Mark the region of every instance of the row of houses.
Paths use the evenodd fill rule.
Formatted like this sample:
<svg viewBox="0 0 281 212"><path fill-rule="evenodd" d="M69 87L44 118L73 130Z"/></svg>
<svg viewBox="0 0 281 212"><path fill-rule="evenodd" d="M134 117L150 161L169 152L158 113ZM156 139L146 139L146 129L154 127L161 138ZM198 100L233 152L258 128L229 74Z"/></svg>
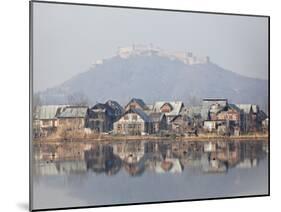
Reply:
<svg viewBox="0 0 281 212"><path fill-rule="evenodd" d="M34 132L35 136L45 136L59 129L70 130L74 130L85 129L92 133L109 133L125 135L137 135L178 133L188 134L209 133L216 133L224 135L237 135L248 132L257 132L268 129L268 117L257 105L251 104L229 104L227 99L217 98L209 98L203 99L201 106L185 106L183 102L179 101L160 101L156 102L152 105L147 104L141 99L133 98L123 108L118 102L110 100L104 103L98 103L92 107L84 106L60 105L49 105L39 106L35 108L34 119Z"/></svg>

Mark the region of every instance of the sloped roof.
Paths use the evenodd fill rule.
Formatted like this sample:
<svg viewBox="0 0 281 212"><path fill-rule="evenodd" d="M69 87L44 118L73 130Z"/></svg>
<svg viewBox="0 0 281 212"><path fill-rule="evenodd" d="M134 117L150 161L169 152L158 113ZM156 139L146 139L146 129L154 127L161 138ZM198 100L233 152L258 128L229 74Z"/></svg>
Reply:
<svg viewBox="0 0 281 212"><path fill-rule="evenodd" d="M59 111L61 110L58 110L63 108L67 106L65 105L42 105L44 106L40 106L36 107L35 112L35 119L55 119L58 114Z"/></svg>
<svg viewBox="0 0 281 212"><path fill-rule="evenodd" d="M91 111L96 110L106 110L109 115L113 115L114 113L113 108L112 110L112 106L111 108L108 104L98 103L95 105L90 109Z"/></svg>
<svg viewBox="0 0 281 212"><path fill-rule="evenodd" d="M61 118L83 118L85 117L87 113L88 107L84 106L69 106L67 107L56 117Z"/></svg>
<svg viewBox="0 0 281 212"><path fill-rule="evenodd" d="M258 105L254 104L252 104L252 108L254 113L257 113L259 109L258 110Z"/></svg>
<svg viewBox="0 0 281 212"><path fill-rule="evenodd" d="M229 108L236 110L238 112L242 111L241 110L237 105L233 104L228 104Z"/></svg>
<svg viewBox="0 0 281 212"><path fill-rule="evenodd" d="M166 105L170 107L171 109L172 110L173 110L173 106L168 102L166 103L165 103L161 106L160 110L161 109Z"/></svg>
<svg viewBox="0 0 281 212"><path fill-rule="evenodd" d="M183 115L181 114L176 116L170 121L172 122L176 122L178 119L182 119L184 121L189 121L190 119L191 118L187 115Z"/></svg>
<svg viewBox="0 0 281 212"><path fill-rule="evenodd" d="M105 104L109 106L113 109L115 113L122 114L124 112L124 108L116 101L112 100L108 100Z"/></svg>
<svg viewBox="0 0 281 212"><path fill-rule="evenodd" d="M148 109L147 105L146 105L142 99L136 98L132 98L126 106L126 107L133 102L136 102L139 106L140 104L140 107L144 110Z"/></svg>
<svg viewBox="0 0 281 212"><path fill-rule="evenodd" d="M157 101L159 102L155 102L153 109L155 112L159 112L161 111L161 107L165 104L170 104L172 106L173 110L171 112L167 113L164 114L167 116L174 116L179 115L180 112L182 107L183 107L183 102L181 101Z"/></svg>
<svg viewBox="0 0 281 212"><path fill-rule="evenodd" d="M216 101L214 102L219 101L227 101L227 98L204 98L203 101Z"/></svg>
<svg viewBox="0 0 281 212"><path fill-rule="evenodd" d="M130 109L123 115L130 113L135 113L139 115L145 122L151 122L151 120L149 116L143 111L140 109Z"/></svg>

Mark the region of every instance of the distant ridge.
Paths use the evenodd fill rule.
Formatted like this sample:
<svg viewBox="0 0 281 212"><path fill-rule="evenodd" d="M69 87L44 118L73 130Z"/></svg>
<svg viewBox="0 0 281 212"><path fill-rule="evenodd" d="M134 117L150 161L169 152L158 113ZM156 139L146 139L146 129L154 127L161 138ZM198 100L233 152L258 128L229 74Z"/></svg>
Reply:
<svg viewBox="0 0 281 212"><path fill-rule="evenodd" d="M68 96L74 94L81 94L88 98L90 104L98 102L104 102L110 99L115 100L124 106L132 97L141 98L147 103L164 100L180 100L188 104L198 104L202 98L226 98L230 101L237 103L247 103L258 104L267 112L268 92L268 81L264 80L247 77L226 70L211 62L208 56L200 59L191 53L183 52L168 52L152 46L133 46L119 48L117 55L110 58L96 61L94 65L87 71L77 75L71 79L66 81L60 85L46 90L38 94L44 104L67 104Z"/></svg>

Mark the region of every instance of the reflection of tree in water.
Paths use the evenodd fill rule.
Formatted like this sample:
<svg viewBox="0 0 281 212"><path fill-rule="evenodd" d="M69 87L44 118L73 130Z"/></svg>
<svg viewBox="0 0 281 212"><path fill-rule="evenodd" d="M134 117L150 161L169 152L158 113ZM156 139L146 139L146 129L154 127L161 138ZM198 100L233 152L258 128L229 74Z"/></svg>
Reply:
<svg viewBox="0 0 281 212"><path fill-rule="evenodd" d="M95 172L96 173L103 173L103 172L107 175L113 175L117 173L120 169L122 164L121 159L116 156L113 153L113 149L111 146L107 145L99 145L95 148L92 148L84 152L84 156L86 164L87 170L91 170Z"/></svg>

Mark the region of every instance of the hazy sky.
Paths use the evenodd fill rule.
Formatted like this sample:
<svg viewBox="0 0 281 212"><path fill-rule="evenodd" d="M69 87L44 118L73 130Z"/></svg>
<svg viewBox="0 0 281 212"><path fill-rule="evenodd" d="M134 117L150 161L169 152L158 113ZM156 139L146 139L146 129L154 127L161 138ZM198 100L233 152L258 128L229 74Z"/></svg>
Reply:
<svg viewBox="0 0 281 212"><path fill-rule="evenodd" d="M267 18L259 17L231 16L174 12L143 10L96 7L38 3L34 3L34 24L33 33L34 39L34 91L40 91L59 84L82 72L87 71L96 60L113 56L117 51L118 47L127 46L134 44L152 44L168 50L190 51L199 56L210 56L211 61L226 69L236 72L243 75L257 78L268 79L268 25Z"/></svg>

